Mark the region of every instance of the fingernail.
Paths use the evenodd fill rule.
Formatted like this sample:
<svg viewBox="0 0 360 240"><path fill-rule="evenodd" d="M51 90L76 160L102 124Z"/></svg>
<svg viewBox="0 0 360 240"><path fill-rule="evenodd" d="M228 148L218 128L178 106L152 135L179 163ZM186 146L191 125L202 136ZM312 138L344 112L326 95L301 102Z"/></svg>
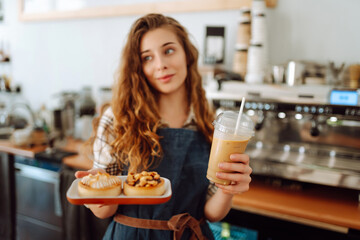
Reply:
<svg viewBox="0 0 360 240"><path fill-rule="evenodd" d="M219 163L218 166L220 168L221 168L225 165L223 163Z"/></svg>
<svg viewBox="0 0 360 240"><path fill-rule="evenodd" d="M222 174L220 172L216 172L216 177L221 177Z"/></svg>

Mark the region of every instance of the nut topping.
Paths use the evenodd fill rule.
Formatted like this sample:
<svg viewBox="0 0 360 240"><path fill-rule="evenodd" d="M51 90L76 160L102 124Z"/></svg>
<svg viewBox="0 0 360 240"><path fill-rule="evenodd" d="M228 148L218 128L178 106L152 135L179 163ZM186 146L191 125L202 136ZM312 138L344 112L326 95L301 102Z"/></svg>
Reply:
<svg viewBox="0 0 360 240"><path fill-rule="evenodd" d="M150 187L158 185L160 182L160 176L157 172L153 171L151 172L143 171L140 173L129 173L127 177L127 183L132 186L139 187Z"/></svg>

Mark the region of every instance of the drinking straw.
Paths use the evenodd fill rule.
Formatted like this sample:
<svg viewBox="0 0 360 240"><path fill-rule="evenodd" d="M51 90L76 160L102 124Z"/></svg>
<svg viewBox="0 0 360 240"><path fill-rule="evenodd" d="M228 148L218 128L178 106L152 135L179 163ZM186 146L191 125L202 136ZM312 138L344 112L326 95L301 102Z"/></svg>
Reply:
<svg viewBox="0 0 360 240"><path fill-rule="evenodd" d="M238 134L239 126L240 128L241 114L242 116L245 101L245 97L242 97L242 99L239 112L237 120L234 134L236 135Z"/></svg>

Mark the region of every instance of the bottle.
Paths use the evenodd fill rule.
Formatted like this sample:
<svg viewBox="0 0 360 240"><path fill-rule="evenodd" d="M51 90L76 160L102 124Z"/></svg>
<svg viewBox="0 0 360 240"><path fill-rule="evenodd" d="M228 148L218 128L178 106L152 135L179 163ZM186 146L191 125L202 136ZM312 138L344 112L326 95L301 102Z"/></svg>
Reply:
<svg viewBox="0 0 360 240"><path fill-rule="evenodd" d="M45 133L49 134L51 132L52 128L52 115L50 111L46 108L45 104L43 104L40 108L40 109L37 114L38 120L37 118L38 122L36 125L45 131Z"/></svg>
<svg viewBox="0 0 360 240"><path fill-rule="evenodd" d="M96 113L96 104L92 96L92 92L91 87L84 87L81 92L80 94L79 103L79 108L76 121L75 138L83 140L87 140L91 135L92 131L92 121Z"/></svg>
<svg viewBox="0 0 360 240"><path fill-rule="evenodd" d="M75 104L74 100L76 97L76 93L68 92L63 92L61 95L61 100L63 105L61 110L61 114L62 130L65 136L74 136L75 126Z"/></svg>
<svg viewBox="0 0 360 240"><path fill-rule="evenodd" d="M221 225L222 228L221 233L221 239L229 239L227 240L231 239L231 237L230 224L226 222L222 222Z"/></svg>
<svg viewBox="0 0 360 240"><path fill-rule="evenodd" d="M79 116L80 118L84 115L94 116L96 112L96 104L92 96L92 91L91 87L84 87L81 92L79 102Z"/></svg>

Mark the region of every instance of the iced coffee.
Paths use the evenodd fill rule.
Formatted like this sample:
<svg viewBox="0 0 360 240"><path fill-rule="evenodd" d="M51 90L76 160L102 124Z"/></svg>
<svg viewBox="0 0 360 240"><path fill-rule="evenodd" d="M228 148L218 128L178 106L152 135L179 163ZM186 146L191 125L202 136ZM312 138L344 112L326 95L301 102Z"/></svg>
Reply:
<svg viewBox="0 0 360 240"><path fill-rule="evenodd" d="M246 114L242 114L239 127L236 132L235 130L238 114L237 112L225 111L218 116L214 122L215 131L214 132L209 161L207 174L207 178L211 181L217 183L225 185L229 185L230 181L217 178L216 176L216 172L226 172L218 167L219 162L230 162L230 155L236 153L244 153L248 142L254 134L254 124L250 118Z"/></svg>

